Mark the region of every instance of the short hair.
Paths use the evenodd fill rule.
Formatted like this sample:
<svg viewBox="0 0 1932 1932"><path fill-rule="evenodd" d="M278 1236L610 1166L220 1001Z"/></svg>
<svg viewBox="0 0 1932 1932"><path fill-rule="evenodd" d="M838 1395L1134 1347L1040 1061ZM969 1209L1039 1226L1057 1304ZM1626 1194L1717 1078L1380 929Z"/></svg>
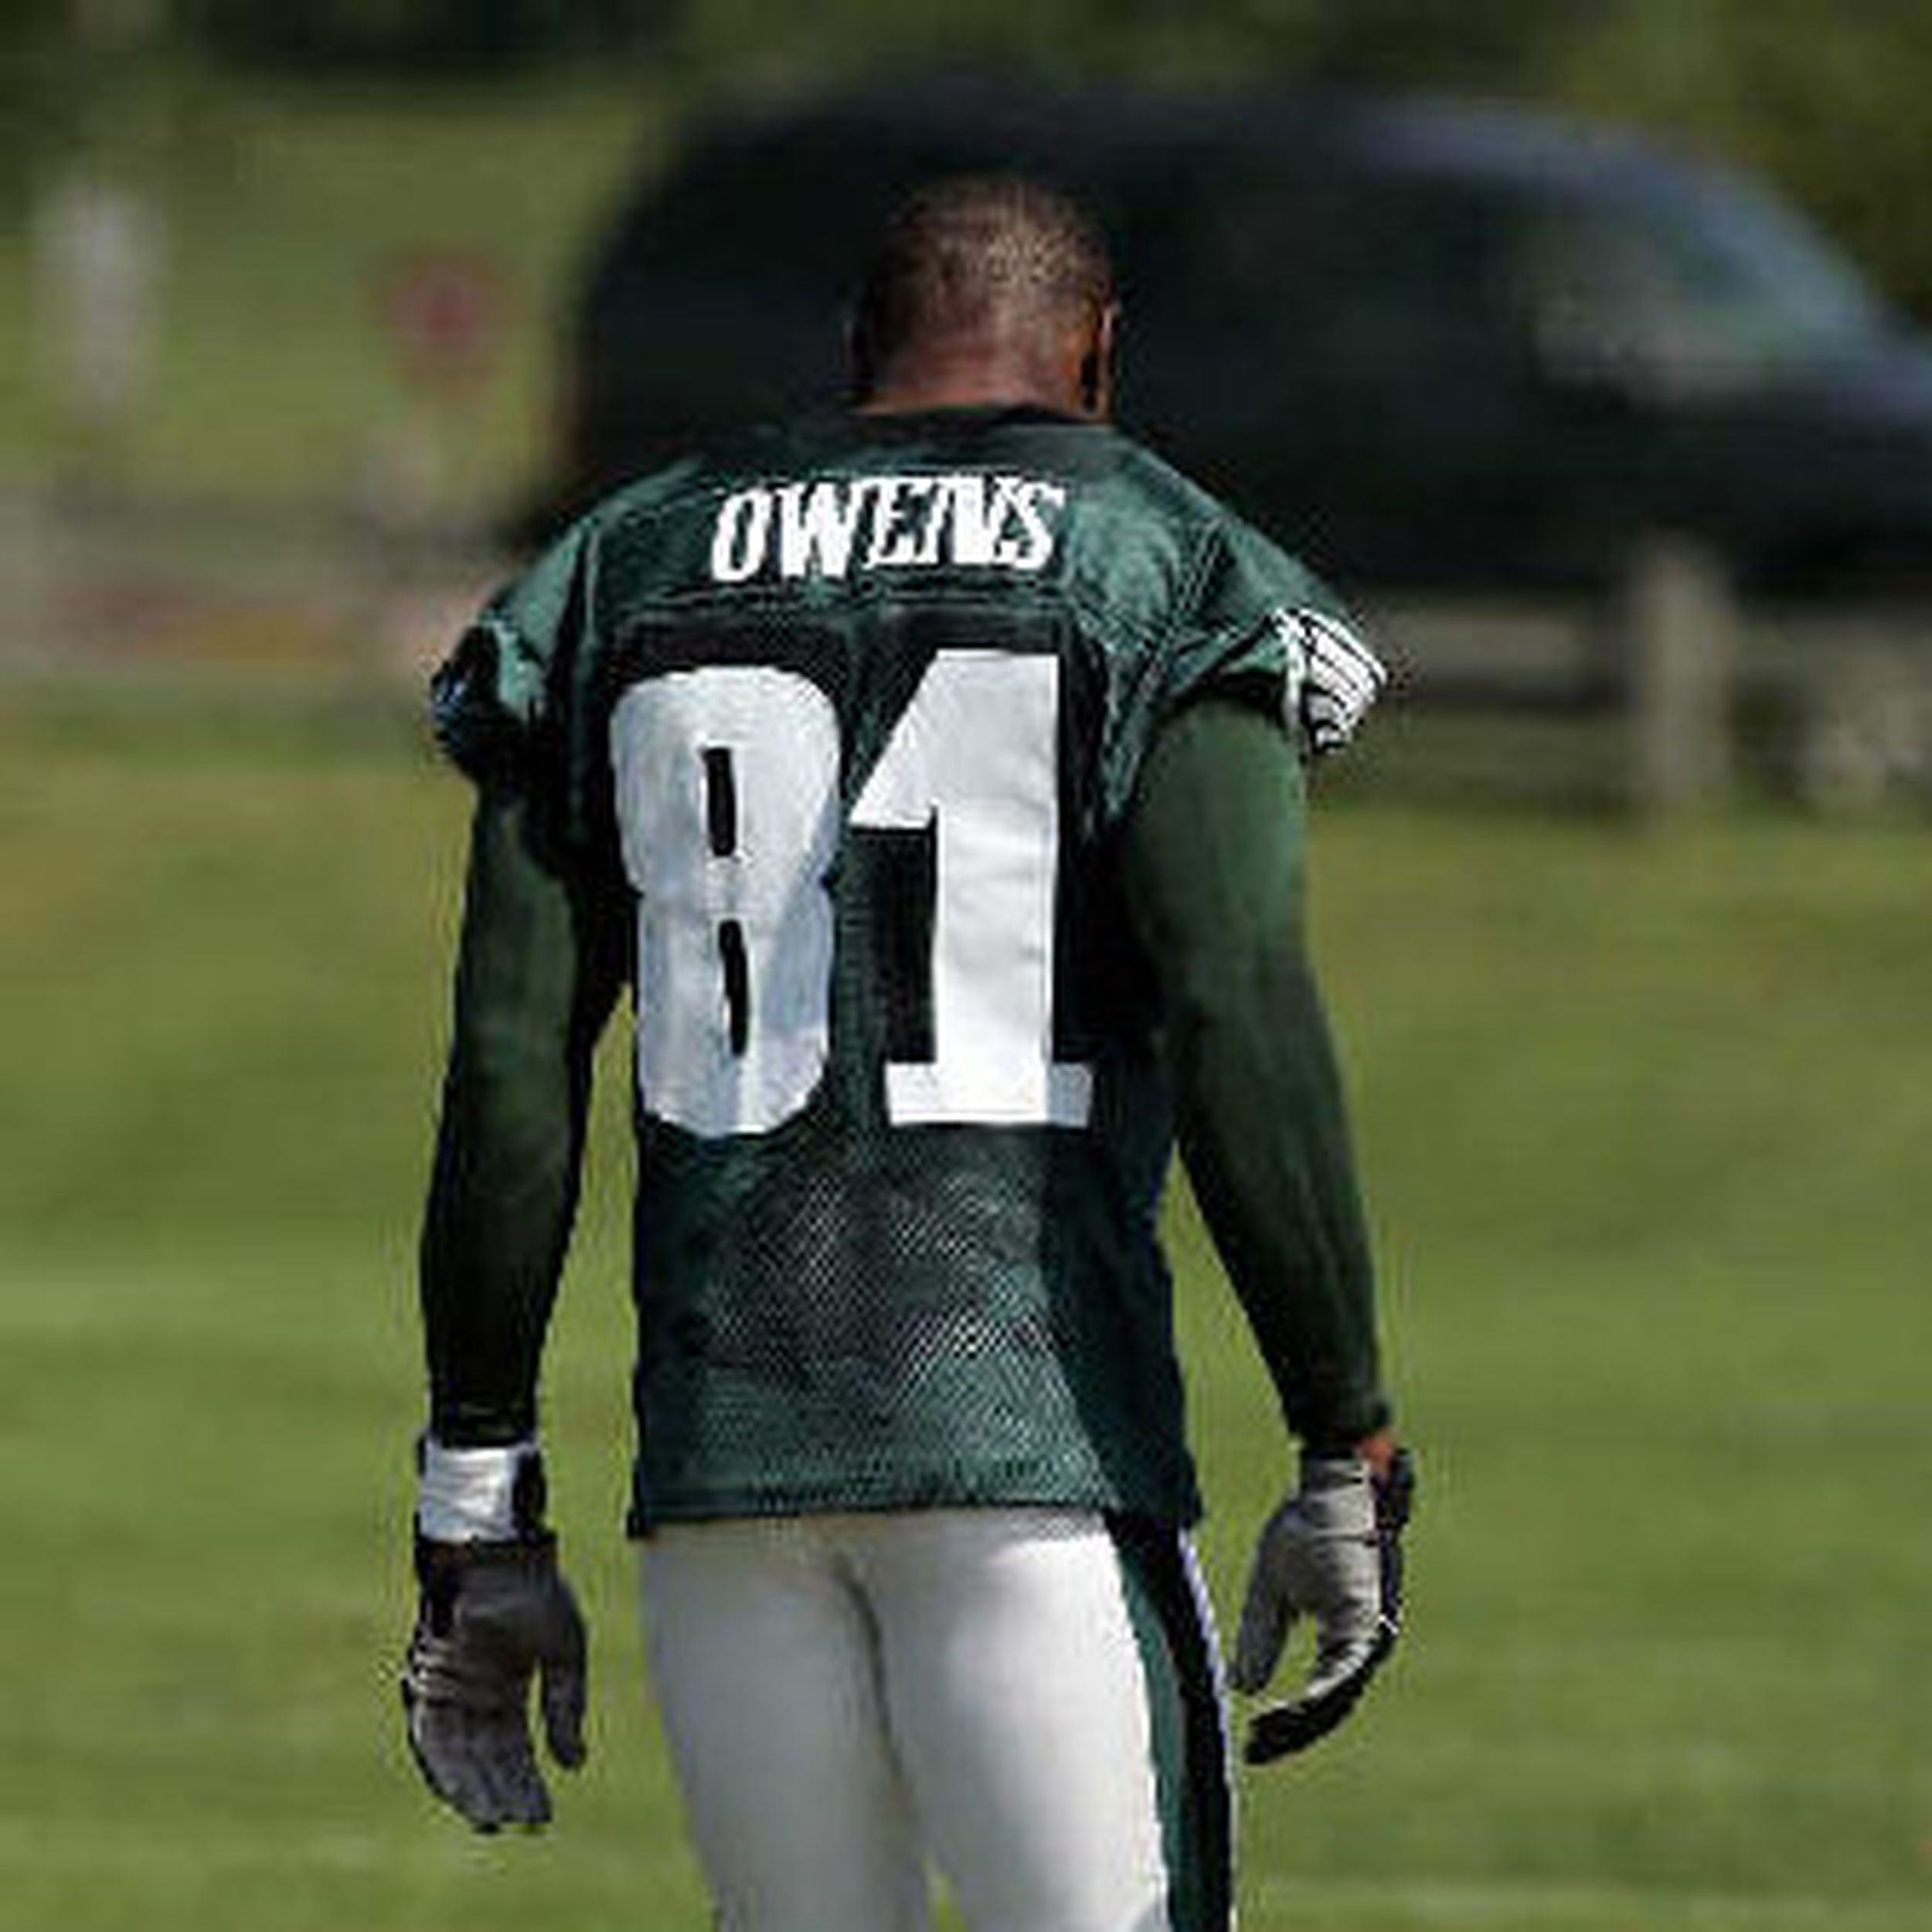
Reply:
<svg viewBox="0 0 1932 1932"><path fill-rule="evenodd" d="M1027 178L984 174L944 179L916 189L898 206L862 284L854 314L853 348L859 369L869 374L908 343L920 338L993 329L1009 322L1046 321L1073 314L1098 314L1113 301L1114 277L1105 239L1094 219L1066 196Z"/></svg>

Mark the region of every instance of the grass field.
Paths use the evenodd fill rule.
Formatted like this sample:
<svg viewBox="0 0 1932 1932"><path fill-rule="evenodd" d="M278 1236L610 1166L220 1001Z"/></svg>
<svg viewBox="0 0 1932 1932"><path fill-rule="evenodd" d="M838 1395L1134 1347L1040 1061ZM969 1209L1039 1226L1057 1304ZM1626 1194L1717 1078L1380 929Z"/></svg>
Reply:
<svg viewBox="0 0 1932 1932"><path fill-rule="evenodd" d="M1425 1472L1414 1549L1413 1641L1360 1720L1311 1759L1246 1784L1245 1924L1360 1932L1902 1932L1932 1923L1932 1688L1920 1659L1932 1577L1926 1156L1932 1142L1932 843L1921 831L1745 819L1663 838L1606 825L1349 802L1321 826L1318 939L1350 1063L1385 1267L1393 1365ZM7 1469L0 1593L8 1746L0 1757L0 1924L74 1932L699 1927L704 1919L642 1688L618 1510L624 1459L621 1123L605 1106L586 1223L554 1351L549 1399L564 1532L595 1625L595 1755L543 1842L473 1841L422 1797L399 1744L390 1678L407 1611L408 1441L419 1417L410 1253L430 1118L465 807L397 723L359 713L240 711L205 725L0 699L0 934L7 1104L0 1114L0 1434ZM1171 1215L1213 1515L1205 1548L1223 1604L1284 1459L1261 1389L1184 1199Z"/></svg>

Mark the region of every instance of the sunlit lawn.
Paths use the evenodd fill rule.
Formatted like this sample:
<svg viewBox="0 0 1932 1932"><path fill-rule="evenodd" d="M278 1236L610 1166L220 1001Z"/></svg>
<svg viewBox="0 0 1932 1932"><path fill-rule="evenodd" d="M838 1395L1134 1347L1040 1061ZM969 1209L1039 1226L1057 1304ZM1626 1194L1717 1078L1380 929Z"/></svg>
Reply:
<svg viewBox="0 0 1932 1932"><path fill-rule="evenodd" d="M1604 824L1349 804L1321 825L1317 937L1349 1057L1383 1260L1393 1370L1424 1464L1410 1645L1358 1722L1315 1757L1247 1785L1243 1923L1263 1929L1916 1928L1932 1913L1932 1693L1920 1659L1928 1596L1925 1157L1932 1141L1932 844L1921 832L1750 819L1668 838ZM26 1929L696 1927L705 1922L642 1688L619 1514L624 1447L620 1081L609 1080L584 1240L555 1347L549 1408L567 1549L597 1631L595 1754L544 1842L473 1842L422 1797L400 1747L389 1679L407 1608L409 1442L420 1412L410 1257L433 1100L465 806L397 726L260 716L178 735L0 713L0 936L7 1104L0 1117L0 1435L7 1464L1 1585L9 1747L0 1758L0 1922ZM1206 1551L1226 1605L1251 1524L1284 1475L1284 1449L1185 1204L1172 1216L1213 1515Z"/></svg>

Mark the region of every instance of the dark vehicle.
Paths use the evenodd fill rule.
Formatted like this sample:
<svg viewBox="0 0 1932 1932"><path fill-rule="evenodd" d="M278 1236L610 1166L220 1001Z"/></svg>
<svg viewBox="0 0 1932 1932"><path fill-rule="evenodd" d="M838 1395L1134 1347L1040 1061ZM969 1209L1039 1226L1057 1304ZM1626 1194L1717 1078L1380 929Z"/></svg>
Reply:
<svg viewBox="0 0 1932 1932"><path fill-rule="evenodd" d="M1346 584L1526 587L1604 582L1638 531L1668 527L1709 539L1747 588L1785 594L1908 586L1932 576L1932 349L1907 335L1843 260L1777 202L1731 175L1667 157L1635 140L1499 107L1320 97L1060 94L932 82L714 124L619 216L599 246L572 322L573 431L564 492L577 502L733 421L838 401L845 304L886 210L909 184L944 172L1000 167L1036 173L1083 195L1106 220L1119 257L1125 308L1121 415L1130 427Z"/></svg>

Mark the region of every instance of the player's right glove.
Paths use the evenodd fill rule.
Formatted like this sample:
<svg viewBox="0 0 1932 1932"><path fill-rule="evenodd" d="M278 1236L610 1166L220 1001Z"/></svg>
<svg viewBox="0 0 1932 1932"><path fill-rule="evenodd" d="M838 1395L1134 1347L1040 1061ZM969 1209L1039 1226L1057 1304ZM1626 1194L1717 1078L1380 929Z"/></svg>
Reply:
<svg viewBox="0 0 1932 1932"><path fill-rule="evenodd" d="M419 1512L415 1550L420 1604L402 1674L401 1692L411 1750L429 1787L481 1831L548 1822L551 1805L532 1745L528 1710L536 1679L549 1753L563 1766L575 1769L585 1760L586 1634L578 1605L556 1565L555 1537L543 1526L541 1464L534 1450L442 1451L427 1449L423 1508ZM423 1523L451 1528L447 1470L468 1454L472 1461L508 1458L509 1513L504 1536L441 1537L425 1534Z"/></svg>
<svg viewBox="0 0 1932 1932"><path fill-rule="evenodd" d="M1315 1621L1317 1649L1310 1675L1299 1696L1260 1709L1250 1726L1244 1753L1249 1762L1259 1764L1309 1747L1343 1721L1395 1646L1402 1626L1402 1532L1410 1515L1415 1481L1409 1453L1399 1450L1384 1474L1358 1456L1304 1456L1299 1490L1277 1510L1262 1530L1253 1560L1230 1675L1236 1689L1259 1694L1274 1673L1291 1628L1304 1614Z"/></svg>

